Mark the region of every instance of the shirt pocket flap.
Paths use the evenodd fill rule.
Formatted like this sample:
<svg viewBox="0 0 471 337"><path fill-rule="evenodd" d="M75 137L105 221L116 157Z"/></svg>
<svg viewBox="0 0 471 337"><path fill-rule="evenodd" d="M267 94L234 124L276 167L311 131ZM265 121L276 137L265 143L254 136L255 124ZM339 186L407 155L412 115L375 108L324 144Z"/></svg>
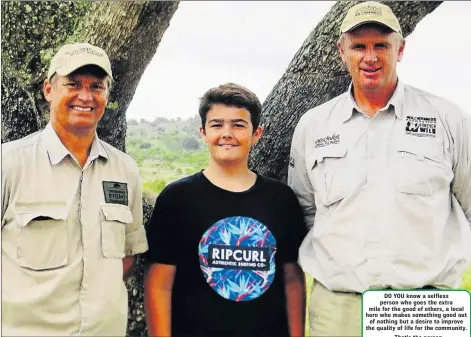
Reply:
<svg viewBox="0 0 471 337"><path fill-rule="evenodd" d="M68 255L69 251L67 218L68 212L67 204L63 202L15 202L15 209L17 225L20 227L17 244L17 258L20 266L29 269L38 271L62 267L68 264Z"/></svg>
<svg viewBox="0 0 471 337"><path fill-rule="evenodd" d="M314 148L311 154L308 158L307 162L310 169L313 169L315 165L322 162L327 158L344 158L347 152L347 148L343 146L338 146L332 145L326 147L318 148Z"/></svg>
<svg viewBox="0 0 471 337"><path fill-rule="evenodd" d="M102 205L101 208L105 218L108 221L117 221L125 224L129 224L133 222L133 218L132 214L130 210L127 206L121 205Z"/></svg>
<svg viewBox="0 0 471 337"><path fill-rule="evenodd" d="M33 220L41 221L54 219L55 220L67 220L67 210L66 203L56 203L53 205L49 205L42 203L23 203L19 202L15 205L16 213L16 218L17 222L21 227L25 227Z"/></svg>
<svg viewBox="0 0 471 337"><path fill-rule="evenodd" d="M407 139L401 139L401 141L397 143L396 147L396 151L409 153L415 155L418 160L422 160L426 158L435 162L439 163L443 162L444 158L443 151L443 146L439 141L434 138L414 138Z"/></svg>

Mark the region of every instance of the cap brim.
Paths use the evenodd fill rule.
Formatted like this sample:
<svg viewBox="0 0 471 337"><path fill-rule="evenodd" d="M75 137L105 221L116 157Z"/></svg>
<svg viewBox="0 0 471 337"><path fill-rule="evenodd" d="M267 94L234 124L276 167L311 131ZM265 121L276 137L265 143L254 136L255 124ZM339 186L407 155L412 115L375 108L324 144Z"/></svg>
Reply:
<svg viewBox="0 0 471 337"><path fill-rule="evenodd" d="M365 24L372 23L378 24L387 28L391 30L400 34L402 34L402 32L398 29L384 22L377 20L366 20L368 21L364 21L352 24L352 25L345 27L341 30L341 33L345 33L350 31L361 26Z"/></svg>
<svg viewBox="0 0 471 337"><path fill-rule="evenodd" d="M74 63L70 64L70 63L64 66L57 69L56 69L55 73L56 73L61 76L67 76L76 70L82 67L89 65L94 65L98 67L104 71L111 79L113 79L112 74L100 64L93 62L82 62L78 63Z"/></svg>

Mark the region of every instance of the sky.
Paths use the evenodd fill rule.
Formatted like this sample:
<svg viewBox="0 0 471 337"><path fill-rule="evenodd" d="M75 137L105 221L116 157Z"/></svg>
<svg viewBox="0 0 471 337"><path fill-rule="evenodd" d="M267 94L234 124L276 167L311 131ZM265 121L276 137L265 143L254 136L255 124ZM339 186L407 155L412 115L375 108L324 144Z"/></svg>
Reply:
<svg viewBox="0 0 471 337"><path fill-rule="evenodd" d="M186 118L197 115L199 99L209 88L228 82L234 82L245 86L257 94L262 103L285 71L290 62L307 37L335 2L331 1L316 1L230 2L208 1L188 2L182 1L174 15L153 58L143 75L127 112L127 118L146 119L152 122L156 117L177 118ZM459 1L445 1L433 12L420 21L413 33L407 37L404 56L398 67L398 75L406 83L450 100L471 114L471 26L469 22L471 15L471 2Z"/></svg>

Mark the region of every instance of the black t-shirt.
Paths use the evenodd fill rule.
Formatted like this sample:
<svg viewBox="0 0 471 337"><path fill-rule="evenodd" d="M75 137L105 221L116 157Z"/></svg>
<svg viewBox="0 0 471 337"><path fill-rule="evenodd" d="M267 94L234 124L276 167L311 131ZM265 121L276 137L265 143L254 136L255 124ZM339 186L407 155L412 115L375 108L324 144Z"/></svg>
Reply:
<svg viewBox="0 0 471 337"><path fill-rule="evenodd" d="M288 326L283 274L283 264L297 261L299 247L306 233L302 212L294 192L286 185L280 182L257 174L256 182L249 190L242 192L233 192L222 189L211 183L201 172L169 184L157 198L147 234L149 249L146 255L149 262L176 265L176 271L172 297L172 335L246 335L288 335Z"/></svg>

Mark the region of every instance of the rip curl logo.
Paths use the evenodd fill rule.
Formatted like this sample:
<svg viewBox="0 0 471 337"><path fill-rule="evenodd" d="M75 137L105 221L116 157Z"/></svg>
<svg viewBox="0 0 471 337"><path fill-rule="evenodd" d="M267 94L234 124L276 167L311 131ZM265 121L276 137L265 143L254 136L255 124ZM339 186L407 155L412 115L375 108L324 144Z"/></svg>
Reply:
<svg viewBox="0 0 471 337"><path fill-rule="evenodd" d="M322 138L318 138L315 142L315 148L323 147L334 144L338 144L340 141L340 135L334 132L332 136L327 136Z"/></svg>
<svg viewBox="0 0 471 337"><path fill-rule="evenodd" d="M355 13L355 16L383 16L382 9L374 6L368 5L366 7L358 9Z"/></svg>
<svg viewBox="0 0 471 337"><path fill-rule="evenodd" d="M234 301L250 301L263 295L268 289L274 280L276 271L275 258L277 249L275 238L265 225L254 219L246 217L237 216L220 220L210 227L201 238L198 249L200 267L207 282L211 288L223 298Z"/></svg>
<svg viewBox="0 0 471 337"><path fill-rule="evenodd" d="M227 246L221 245L209 245L208 264L211 267L221 267L225 266L236 267L240 269L259 270L269 270L269 265L267 260L269 252L268 253L268 248L250 247Z"/></svg>
<svg viewBox="0 0 471 337"><path fill-rule="evenodd" d="M405 130L406 134L421 137L436 137L436 118L430 117L424 117L406 116L406 125Z"/></svg>

